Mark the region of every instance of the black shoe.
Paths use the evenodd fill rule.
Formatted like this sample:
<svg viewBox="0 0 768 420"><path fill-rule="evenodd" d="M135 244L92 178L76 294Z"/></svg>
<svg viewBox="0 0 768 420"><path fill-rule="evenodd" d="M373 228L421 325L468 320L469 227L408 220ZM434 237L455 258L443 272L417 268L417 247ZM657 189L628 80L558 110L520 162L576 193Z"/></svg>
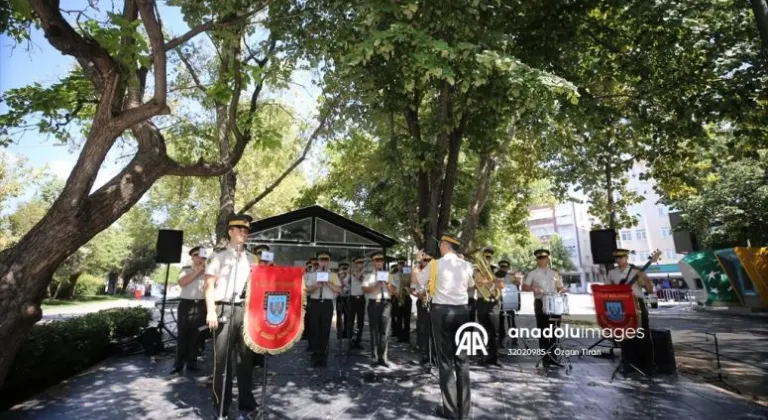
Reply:
<svg viewBox="0 0 768 420"><path fill-rule="evenodd" d="M390 363L388 361L384 360L380 360L376 363L379 365L385 367L390 367Z"/></svg>
<svg viewBox="0 0 768 420"><path fill-rule="evenodd" d="M197 364L188 364L186 368L187 370L192 372L196 372L200 370Z"/></svg>
<svg viewBox="0 0 768 420"><path fill-rule="evenodd" d="M173 368L173 370L168 374L172 375L180 373L183 369L183 366L177 366Z"/></svg>
<svg viewBox="0 0 768 420"><path fill-rule="evenodd" d="M445 419L449 419L453 418L451 417L447 414L442 406L439 406L435 408L435 413L434 413L436 417Z"/></svg>

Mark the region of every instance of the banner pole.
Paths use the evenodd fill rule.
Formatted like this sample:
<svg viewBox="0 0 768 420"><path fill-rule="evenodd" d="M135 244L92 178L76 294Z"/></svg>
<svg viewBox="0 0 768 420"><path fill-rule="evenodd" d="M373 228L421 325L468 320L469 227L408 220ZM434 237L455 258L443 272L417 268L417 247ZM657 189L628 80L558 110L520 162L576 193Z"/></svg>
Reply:
<svg viewBox="0 0 768 420"><path fill-rule="evenodd" d="M262 385L262 412L267 413L268 411L266 404L266 393L268 377L267 376L268 368L268 364L269 354L265 354L264 357L263 378Z"/></svg>

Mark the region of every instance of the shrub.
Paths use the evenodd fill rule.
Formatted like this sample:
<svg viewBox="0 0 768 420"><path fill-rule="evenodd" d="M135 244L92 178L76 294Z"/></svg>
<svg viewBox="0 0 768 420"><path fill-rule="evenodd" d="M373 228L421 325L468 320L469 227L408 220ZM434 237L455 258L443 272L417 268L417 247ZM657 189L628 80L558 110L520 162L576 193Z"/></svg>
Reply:
<svg viewBox="0 0 768 420"><path fill-rule="evenodd" d="M22 344L10 368L3 387L0 391L0 411L5 407L44 389L102 360L107 356L111 340L135 336L148 326L152 313L144 308L118 308L88 314L74 318L34 326Z"/></svg>
<svg viewBox="0 0 768 420"><path fill-rule="evenodd" d="M89 274L85 273L80 275L75 286L74 296L90 296L99 294L104 291L105 285L105 279Z"/></svg>
<svg viewBox="0 0 768 420"><path fill-rule="evenodd" d="M105 314L109 320L113 339L126 338L133 337L139 334L148 325L151 320L152 315L150 311L145 308L137 307L131 308L120 308L101 311L101 313Z"/></svg>

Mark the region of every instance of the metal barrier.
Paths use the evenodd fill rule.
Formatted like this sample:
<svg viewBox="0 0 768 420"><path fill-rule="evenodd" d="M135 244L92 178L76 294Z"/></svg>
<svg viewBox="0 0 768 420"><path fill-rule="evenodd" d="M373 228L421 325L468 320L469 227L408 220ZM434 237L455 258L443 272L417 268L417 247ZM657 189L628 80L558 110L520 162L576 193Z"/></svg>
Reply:
<svg viewBox="0 0 768 420"><path fill-rule="evenodd" d="M657 291L656 294L660 301L673 302L696 302L697 300L696 294L688 289L663 289Z"/></svg>

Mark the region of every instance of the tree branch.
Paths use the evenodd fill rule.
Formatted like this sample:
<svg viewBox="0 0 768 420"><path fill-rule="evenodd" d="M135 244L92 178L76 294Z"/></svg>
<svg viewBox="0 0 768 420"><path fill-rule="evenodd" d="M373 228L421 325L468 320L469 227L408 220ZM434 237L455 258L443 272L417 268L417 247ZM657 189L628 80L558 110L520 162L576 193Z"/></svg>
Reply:
<svg viewBox="0 0 768 420"><path fill-rule="evenodd" d="M85 38L76 32L72 27L63 17L59 8L59 0L30 0L31 6L38 17L46 38L52 46L64 54L76 58L81 65L91 77L93 83L99 90L103 87L106 78L116 70L116 65L109 53L96 41L90 38ZM96 74L91 73L92 68L96 70Z"/></svg>
<svg viewBox="0 0 768 420"><path fill-rule="evenodd" d="M313 142L320 134L328 119L328 115L327 115L316 128L310 136L300 156L295 160L266 188L258 195L243 206L243 207L237 214L243 214L251 210L251 208L272 192L295 168L305 160Z"/></svg>
<svg viewBox="0 0 768 420"><path fill-rule="evenodd" d="M174 49L176 53L186 68L195 83L195 87L203 93L206 94L206 89L201 82L199 77L186 56L182 53L181 48L177 48Z"/></svg>
<svg viewBox="0 0 768 420"><path fill-rule="evenodd" d="M139 8L139 12L150 41L153 60L154 88L153 98L138 107L129 109L117 116L114 123L122 131L140 122L159 114L166 114L170 112L166 102L167 88L166 56L161 26L155 13L156 9L154 1L150 0L135 0Z"/></svg>
<svg viewBox="0 0 768 420"><path fill-rule="evenodd" d="M252 16L265 9L269 5L270 1L266 1L261 7L245 14L241 15L231 15L219 21L210 20L194 27L186 33L165 43L165 51L169 51L188 41L201 33L206 32L212 29L234 24L238 23Z"/></svg>

